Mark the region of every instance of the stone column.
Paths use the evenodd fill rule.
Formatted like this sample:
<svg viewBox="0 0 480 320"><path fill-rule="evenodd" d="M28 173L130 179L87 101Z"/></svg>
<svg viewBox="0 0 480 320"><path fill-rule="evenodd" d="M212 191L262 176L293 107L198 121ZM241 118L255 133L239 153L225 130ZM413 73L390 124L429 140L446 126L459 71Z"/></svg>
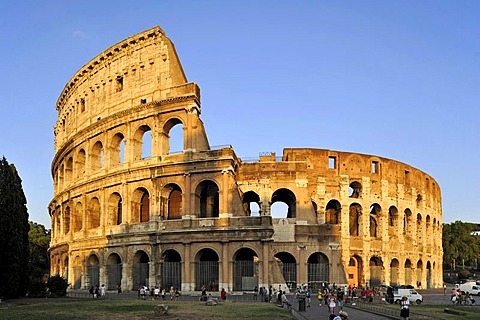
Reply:
<svg viewBox="0 0 480 320"><path fill-rule="evenodd" d="M190 173L185 173L184 176L184 191L182 194L182 216L188 215L191 216L196 216L196 213L191 209L195 207L191 206L195 195L195 191L191 190L191 177Z"/></svg>
<svg viewBox="0 0 480 320"><path fill-rule="evenodd" d="M194 259L192 259L191 254L191 244L189 243L184 243L184 258L182 262L182 291L193 291L194 289L194 285L192 267L191 263L193 263Z"/></svg>
<svg viewBox="0 0 480 320"><path fill-rule="evenodd" d="M229 251L229 243L227 242L222 242L222 251L221 256L222 254L222 260L220 265L219 268L221 270L219 276L219 290L221 290L221 288L225 288L225 290L229 291L233 288L228 285L234 282L230 280L234 278L230 276L232 271L229 265L228 253Z"/></svg>

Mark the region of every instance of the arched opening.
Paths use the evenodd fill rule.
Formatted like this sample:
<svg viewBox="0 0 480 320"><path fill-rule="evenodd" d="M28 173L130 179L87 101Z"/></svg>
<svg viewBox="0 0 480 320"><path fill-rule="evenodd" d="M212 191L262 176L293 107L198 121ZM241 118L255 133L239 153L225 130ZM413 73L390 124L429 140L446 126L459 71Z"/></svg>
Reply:
<svg viewBox="0 0 480 320"><path fill-rule="evenodd" d="M282 276L284 280L285 285L289 288L289 291L293 292L297 288L297 284L296 280L297 278L296 265L296 261L295 257L291 254L287 252L280 252L275 254L274 258L279 268L274 268L271 272L275 274L277 270L281 271Z"/></svg>
<svg viewBox="0 0 480 320"><path fill-rule="evenodd" d="M422 283L423 267L423 263L421 259L417 261L416 276L416 287L418 288L422 288Z"/></svg>
<svg viewBox="0 0 480 320"><path fill-rule="evenodd" d="M349 197L352 198L359 198L361 197L362 185L357 181L353 181L355 182L350 183L349 188Z"/></svg>
<svg viewBox="0 0 480 320"><path fill-rule="evenodd" d="M69 157L66 163L65 170L65 186L67 186L71 184L72 183L73 171L73 158L71 157Z"/></svg>
<svg viewBox="0 0 480 320"><path fill-rule="evenodd" d="M363 277L362 270L362 261L361 257L357 256L352 256L349 261L348 268L348 282L349 286L354 287L359 287L360 285L360 281Z"/></svg>
<svg viewBox="0 0 480 320"><path fill-rule="evenodd" d="M124 163L124 136L122 133L118 133L113 136L110 147L110 164L111 166L115 166Z"/></svg>
<svg viewBox="0 0 480 320"><path fill-rule="evenodd" d="M381 216L381 207L379 204L375 203L370 206L370 212L369 219L370 219L369 223L370 237L376 238L380 237L380 234L378 226Z"/></svg>
<svg viewBox="0 0 480 320"><path fill-rule="evenodd" d="M417 216L417 221L416 228L417 230L416 235L417 243L421 245L422 245L423 241L423 226L422 217L420 213L418 213ZM419 251L423 251L423 249Z"/></svg>
<svg viewBox="0 0 480 320"><path fill-rule="evenodd" d="M197 210L199 210L199 218L210 218L219 216L219 189L217 185L212 181L207 180L199 184L196 190L196 194Z"/></svg>
<svg viewBox="0 0 480 320"><path fill-rule="evenodd" d="M404 234L407 238L412 239L413 239L413 233L414 227L412 224L412 215L413 217L411 210L408 208L404 210Z"/></svg>
<svg viewBox="0 0 480 320"><path fill-rule="evenodd" d="M99 261L98 257L94 254L93 254L91 255L90 255L87 261L87 270L88 280L90 287L100 286L99 285Z"/></svg>
<svg viewBox="0 0 480 320"><path fill-rule="evenodd" d="M381 281L382 275L383 263L380 257L372 257L369 262L370 276L370 280L368 285L367 283L367 286L372 287L379 287L382 283L382 279Z"/></svg>
<svg viewBox="0 0 480 320"><path fill-rule="evenodd" d="M108 256L107 261L107 289L110 290L114 290L119 289L117 288L121 286L122 274L122 263L121 259L119 255L115 253L113 253Z"/></svg>
<svg viewBox="0 0 480 320"><path fill-rule="evenodd" d="M399 284L399 280L398 282L399 276L399 261L395 258L391 260L390 267L390 285L393 286Z"/></svg>
<svg viewBox="0 0 480 320"><path fill-rule="evenodd" d="M144 188L137 188L134 192L132 199L132 219L134 223L139 223L148 222L150 218L150 198L148 190Z"/></svg>
<svg viewBox="0 0 480 320"><path fill-rule="evenodd" d="M83 206L81 202L77 202L77 203L75 206L75 210L73 214L73 228L74 232L80 231L82 229L83 217Z"/></svg>
<svg viewBox="0 0 480 320"><path fill-rule="evenodd" d="M170 249L165 251L163 255L163 261L161 264L161 268L162 272L161 276L162 282L161 284L163 288L168 288L172 287L181 289L181 282L182 284L181 275L181 257L179 253L175 250Z"/></svg>
<svg viewBox="0 0 480 320"><path fill-rule="evenodd" d="M100 218L101 214L100 209L100 202L98 198L97 197L93 197L90 202L88 219L89 223L89 229L91 229L96 228L100 226Z"/></svg>
<svg viewBox="0 0 480 320"><path fill-rule="evenodd" d="M82 262L80 257L78 256L76 256L73 261L74 261L73 269L74 275L74 277L73 288L77 290L80 289L81 289L82 281Z"/></svg>
<svg viewBox="0 0 480 320"><path fill-rule="evenodd" d="M145 252L140 250L135 253L133 261L133 290L137 290L140 286L149 286L149 257Z"/></svg>
<svg viewBox="0 0 480 320"><path fill-rule="evenodd" d="M181 219L182 217L182 192L179 186L175 184L169 184L168 187L170 188L170 192L168 198L168 200L167 219L171 220L172 219Z"/></svg>
<svg viewBox="0 0 480 320"><path fill-rule="evenodd" d="M119 225L121 224L123 220L122 215L122 198L119 193L114 192L116 193L111 194L111 195L108 202L108 216L109 224L112 225Z"/></svg>
<svg viewBox="0 0 480 320"><path fill-rule="evenodd" d="M407 258L404 265L405 271L405 284L408 285L412 285L412 264L410 260L408 259Z"/></svg>
<svg viewBox="0 0 480 320"><path fill-rule="evenodd" d="M64 187L65 183L64 178L64 171L65 169L63 164L62 163L58 172L58 181L57 179L58 189L60 190Z"/></svg>
<svg viewBox="0 0 480 320"><path fill-rule="evenodd" d="M340 224L341 222L341 205L339 201L335 200L330 200L327 204L325 214L325 223L328 224Z"/></svg>
<svg viewBox="0 0 480 320"><path fill-rule="evenodd" d="M217 253L214 250L206 248L208 249L203 249L198 252L195 259L195 276L195 290L200 292L203 288L209 291L219 291L219 258Z"/></svg>
<svg viewBox="0 0 480 320"><path fill-rule="evenodd" d="M233 286L233 290L238 291L252 291L256 286L258 289L258 255L252 249L248 248L243 248L234 253L233 272L234 281Z"/></svg>
<svg viewBox="0 0 480 320"><path fill-rule="evenodd" d="M356 203L352 203L349 208L349 232L351 236L362 236L361 229L362 231L362 218L361 220L362 212L362 208L360 204Z"/></svg>
<svg viewBox="0 0 480 320"><path fill-rule="evenodd" d="M70 212L70 208L71 207L67 206L64 211L64 221L63 226L64 224L64 234L67 235L70 231L70 218L71 214Z"/></svg>
<svg viewBox="0 0 480 320"><path fill-rule="evenodd" d="M93 145L90 156L91 171L94 172L103 168L104 166L104 151L102 143L98 141Z"/></svg>
<svg viewBox="0 0 480 320"><path fill-rule="evenodd" d="M143 159L150 158L152 154L152 141L151 128L147 125L143 125L138 128L133 137L132 142L133 152L134 156L134 160L139 160Z"/></svg>
<svg viewBox="0 0 480 320"><path fill-rule="evenodd" d="M246 192L245 192L242 198L242 202L244 211L247 216L260 216L261 213L260 208L260 198L257 193L256 193L252 191L248 191Z"/></svg>
<svg viewBox="0 0 480 320"><path fill-rule="evenodd" d="M283 188L275 191L272 196L271 203L271 213L273 218L296 218L296 198L293 192L287 189ZM278 202L285 204L280 206L275 205ZM285 205L287 206L286 215L285 214Z"/></svg>
<svg viewBox="0 0 480 320"><path fill-rule="evenodd" d="M183 152L184 148L184 130L183 123L179 119L173 118L166 122L163 129L164 139L163 146L164 154L168 154L179 153Z"/></svg>
<svg viewBox="0 0 480 320"><path fill-rule="evenodd" d="M68 273L69 269L69 261L68 257L65 257L63 267L63 277L66 279L68 279L69 275Z"/></svg>
<svg viewBox="0 0 480 320"><path fill-rule="evenodd" d="M324 254L320 252L312 253L307 260L307 270L308 286L310 290L315 291L320 288L322 288L322 284L328 284L329 280L329 262L328 257Z"/></svg>
<svg viewBox="0 0 480 320"><path fill-rule="evenodd" d="M398 210L395 206L391 206L389 209L388 216L389 214L389 228L388 226L389 233L389 237L397 237L398 215Z"/></svg>
<svg viewBox="0 0 480 320"><path fill-rule="evenodd" d="M430 261L427 261L426 270L426 281L427 289L433 288L432 276L432 272L431 265Z"/></svg>
<svg viewBox="0 0 480 320"><path fill-rule="evenodd" d="M81 149L80 149L77 155L75 165L76 178L81 178L85 176L85 168L86 158L86 154L85 150Z"/></svg>

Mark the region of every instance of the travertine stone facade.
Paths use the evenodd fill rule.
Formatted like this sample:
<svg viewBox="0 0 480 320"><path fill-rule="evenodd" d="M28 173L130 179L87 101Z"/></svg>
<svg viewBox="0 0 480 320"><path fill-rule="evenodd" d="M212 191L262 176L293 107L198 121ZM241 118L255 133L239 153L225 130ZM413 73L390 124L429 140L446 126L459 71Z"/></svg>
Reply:
<svg viewBox="0 0 480 320"><path fill-rule="evenodd" d="M137 290L139 285L177 287L184 291L197 291L204 286L210 290L252 290L254 286L292 287L307 283L314 288L324 282L369 286L384 284L413 284L422 288L442 285L442 213L440 188L434 179L427 174L404 163L375 156L330 150L298 148L285 149L280 159L274 154L264 154L254 163L238 158L231 146L211 148L201 119L200 90L195 83L188 82L172 43L158 26L131 37L107 49L81 68L66 85L57 103L58 119L54 129L56 154L52 164L54 195L49 207L52 222L51 273L64 275L76 290L105 283L109 289ZM173 152L174 128L181 128L178 138L184 142L177 152Z"/></svg>

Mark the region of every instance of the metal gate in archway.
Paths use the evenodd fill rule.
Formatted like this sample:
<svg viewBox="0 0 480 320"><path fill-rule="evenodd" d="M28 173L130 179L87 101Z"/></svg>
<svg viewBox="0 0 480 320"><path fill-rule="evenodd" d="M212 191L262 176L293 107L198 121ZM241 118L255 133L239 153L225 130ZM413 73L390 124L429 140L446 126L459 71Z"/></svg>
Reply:
<svg viewBox="0 0 480 320"><path fill-rule="evenodd" d="M134 280L133 285L134 285L133 289L135 290L139 288L141 286L148 286L149 270L149 263L135 263L133 267L134 276Z"/></svg>
<svg viewBox="0 0 480 320"><path fill-rule="evenodd" d="M162 274L162 286L163 288L167 288L167 290L172 286L175 288L181 288L181 262L162 262L160 265L161 270Z"/></svg>
<svg viewBox="0 0 480 320"><path fill-rule="evenodd" d="M296 263L287 263L279 262L278 264L282 272L285 282L290 290L295 290L297 286L296 283Z"/></svg>
<svg viewBox="0 0 480 320"><path fill-rule="evenodd" d="M311 290L315 290L322 287L322 283L328 283L328 274L329 272L328 267L328 263L308 263L308 285Z"/></svg>
<svg viewBox="0 0 480 320"><path fill-rule="evenodd" d="M89 284L94 287L100 285L99 282L99 266L97 265L91 265L87 267L87 271L89 279Z"/></svg>
<svg viewBox="0 0 480 320"><path fill-rule="evenodd" d="M234 276L233 291L252 291L256 286L258 289L258 279L256 269L256 264L254 261L244 260L238 260L233 262L234 272Z"/></svg>
<svg viewBox="0 0 480 320"><path fill-rule="evenodd" d="M218 261L197 261L195 265L196 276L195 287L195 291L200 291L205 288L209 291L219 291L219 265Z"/></svg>
<svg viewBox="0 0 480 320"><path fill-rule="evenodd" d="M82 280L81 282L82 274L82 270L80 266L76 266L73 268L74 276L74 284L73 288L76 289L81 289Z"/></svg>
<svg viewBox="0 0 480 320"><path fill-rule="evenodd" d="M113 264L111 265L107 265L108 282L107 285L108 290L115 290L121 285L122 275L122 264Z"/></svg>

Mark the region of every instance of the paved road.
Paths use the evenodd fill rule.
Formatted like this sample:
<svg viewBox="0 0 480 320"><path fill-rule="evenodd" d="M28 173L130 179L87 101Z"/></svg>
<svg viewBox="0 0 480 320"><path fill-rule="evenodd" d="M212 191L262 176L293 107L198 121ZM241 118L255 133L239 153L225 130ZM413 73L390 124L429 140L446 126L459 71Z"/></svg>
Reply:
<svg viewBox="0 0 480 320"><path fill-rule="evenodd" d="M312 302L311 307L307 307L305 312L295 312L297 316L297 319L312 320L329 320L329 312L328 308L324 305L320 307L317 299L312 298ZM381 320L386 319L390 320L391 318L380 315L367 312L350 307L347 305L344 309L344 311L348 312L349 320ZM294 310L299 310L298 302L294 301L293 306Z"/></svg>

